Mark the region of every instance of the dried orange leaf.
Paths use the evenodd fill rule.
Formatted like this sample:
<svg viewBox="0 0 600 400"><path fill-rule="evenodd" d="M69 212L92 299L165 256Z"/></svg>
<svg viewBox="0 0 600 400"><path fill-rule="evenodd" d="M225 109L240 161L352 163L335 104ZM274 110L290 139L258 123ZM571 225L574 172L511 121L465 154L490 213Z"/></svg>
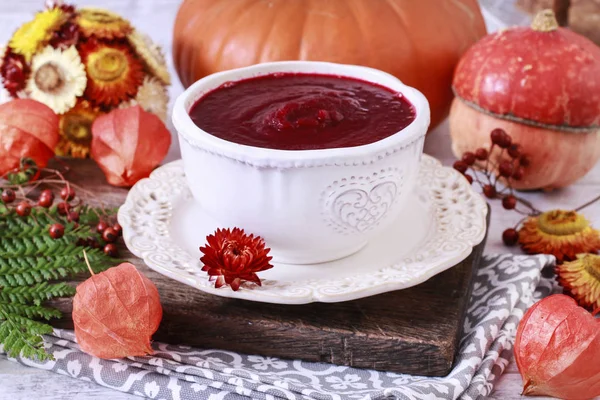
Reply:
<svg viewBox="0 0 600 400"><path fill-rule="evenodd" d="M17 168L21 158L27 157L33 159L39 167L45 167L49 159L54 156L54 149L59 140L59 120L57 115L46 105L30 99L18 99L0 105L0 175Z"/></svg>
<svg viewBox="0 0 600 400"><path fill-rule="evenodd" d="M158 292L156 286L130 263L125 263L93 276L78 286L73 302L73 317L76 338L82 350L97 357L106 359L121 358L129 356L141 356L152 353L150 342L162 319L162 309Z"/></svg>
<svg viewBox="0 0 600 400"><path fill-rule="evenodd" d="M116 109L106 115L97 118L92 127L92 136L91 155L103 171L109 183L116 186L131 186L139 180L148 176L154 168L158 166L167 154L171 141L171 134L162 121L154 114L144 111L139 105L123 109Z"/></svg>

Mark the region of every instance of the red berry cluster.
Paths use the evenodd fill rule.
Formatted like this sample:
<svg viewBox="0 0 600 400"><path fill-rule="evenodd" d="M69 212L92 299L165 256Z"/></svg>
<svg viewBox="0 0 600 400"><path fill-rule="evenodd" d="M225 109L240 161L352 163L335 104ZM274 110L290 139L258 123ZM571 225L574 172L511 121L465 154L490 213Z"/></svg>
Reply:
<svg viewBox="0 0 600 400"><path fill-rule="evenodd" d="M118 256L118 249L115 243L122 234L122 227L117 223L111 225L105 221L100 221L96 227L96 230L102 239L100 241L95 237L90 237L86 239L79 239L77 245L95 248L103 248L104 253L114 257ZM80 216L79 210L82 203L81 199L78 198L74 188L67 182L61 189L59 193L60 200L56 205L56 212L68 223L73 223L75 227L78 227ZM27 217L31 215L33 207L38 207L41 209L50 209L54 204L56 199L55 194L51 189L46 189L41 191L35 202L25 196L13 207L15 213L22 217ZM6 188L1 191L0 198L5 206L9 207L13 203L17 202L17 193L12 188ZM65 225L60 222L56 222L49 227L48 232L49 236L54 239L59 239L63 237L65 233Z"/></svg>
<svg viewBox="0 0 600 400"><path fill-rule="evenodd" d="M521 180L530 162L527 156L523 154L521 147L518 143L514 143L510 135L502 129L496 128L490 134L491 145L489 151L485 148L479 148L472 152L468 151L463 154L460 160L456 161L453 166L457 171L461 172L470 183L476 182L481 188L483 194L490 199L501 199L503 208L507 210L515 210L525 215L525 213L517 209L517 203L529 208L533 208L527 202L515 196L512 186L512 182ZM503 242L508 245L515 245L518 240L518 232L511 228L503 232Z"/></svg>
<svg viewBox="0 0 600 400"><path fill-rule="evenodd" d="M104 253L112 257L118 257L118 249L115 243L122 234L122 227L117 223L111 226L105 221L100 221L96 227L97 232L100 234L102 239L105 243L103 247ZM101 247L95 239L91 238L86 244L91 247Z"/></svg>
<svg viewBox="0 0 600 400"><path fill-rule="evenodd" d="M74 189L68 184L60 190L60 196L63 201L57 205L57 210L60 216L65 216L68 222L78 223L79 219L79 213L74 210L70 210L71 206L70 202L75 199L76 195ZM39 194L36 202L39 207L48 209L54 204L55 196L52 190L46 189ZM25 197L13 208L16 214L22 217L28 217L31 213L34 205L31 200ZM13 189L7 188L2 191L0 197L3 203L7 206L16 201L17 197L16 193ZM64 236L65 228L63 224L59 223L55 223L49 227L49 236L54 239L59 239Z"/></svg>

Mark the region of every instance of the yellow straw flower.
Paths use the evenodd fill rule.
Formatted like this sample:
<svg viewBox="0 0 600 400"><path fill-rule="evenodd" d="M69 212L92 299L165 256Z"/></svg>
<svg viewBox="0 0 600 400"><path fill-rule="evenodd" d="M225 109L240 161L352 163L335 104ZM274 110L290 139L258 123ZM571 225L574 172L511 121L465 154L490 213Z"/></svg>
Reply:
<svg viewBox="0 0 600 400"><path fill-rule="evenodd" d="M519 242L523 250L530 254L552 254L557 258L558 262L574 260L577 254L600 251L600 232L592 228L584 216L574 211L552 210L530 218L525 222L519 232Z"/></svg>
<svg viewBox="0 0 600 400"><path fill-rule="evenodd" d="M51 38L53 32L60 27L67 18L66 14L59 8L52 8L36 14L33 20L24 24L18 29L10 40L9 45L12 49L14 53L23 55L28 63L31 58L45 42Z"/></svg>
<svg viewBox="0 0 600 400"><path fill-rule="evenodd" d="M89 156L91 140L92 140L92 126L94 121L102 112L92 107L88 101L80 100L76 106L60 117L60 127L59 131L61 136L58 144L56 150L57 155L64 156L70 156L78 158L85 158Z"/></svg>
<svg viewBox="0 0 600 400"><path fill-rule="evenodd" d="M576 299L581 306L593 309L600 309L600 256L592 254L578 254L576 261L566 262L556 267L556 271L559 283L569 293Z"/></svg>
<svg viewBox="0 0 600 400"><path fill-rule="evenodd" d="M88 37L93 36L99 38L107 39L124 38L132 29L130 23L117 14L103 9L87 7L79 10L76 21L84 35Z"/></svg>
<svg viewBox="0 0 600 400"><path fill-rule="evenodd" d="M96 42L91 40L81 47L81 53L88 76L88 84L84 96L95 104L107 107L116 107L122 102L134 98L137 93L138 87L142 84L144 77L144 72L140 61L131 54L130 48L126 45L118 43L111 44Z"/></svg>

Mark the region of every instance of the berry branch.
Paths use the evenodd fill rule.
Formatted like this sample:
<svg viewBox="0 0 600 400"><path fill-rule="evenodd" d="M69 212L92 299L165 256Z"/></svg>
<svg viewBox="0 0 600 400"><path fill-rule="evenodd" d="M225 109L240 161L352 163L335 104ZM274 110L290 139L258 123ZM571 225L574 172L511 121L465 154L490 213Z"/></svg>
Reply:
<svg viewBox="0 0 600 400"><path fill-rule="evenodd" d="M64 173L56 169L40 168L30 159L21 159L21 168L5 174L0 180L0 187L2 191L0 195L0 217L4 217L14 213L21 217L29 217L34 209L41 211L32 215L36 222L42 214L48 216L53 222L47 226L48 235L54 239L61 239L65 234L66 225L71 224L73 229L77 229L80 223L98 223L95 227L98 235L91 235L85 240L80 240L78 244L98 248L103 241L103 249L106 254L112 256L118 256L118 251L115 243L123 231L109 211L104 206L91 192L67 180ZM92 198L100 207L90 207L85 203ZM87 214L85 220L80 219L82 211ZM56 210L58 215L46 211ZM65 167L65 173L69 173L69 168ZM92 213L96 214L97 219L90 215ZM58 192L59 201L54 190Z"/></svg>
<svg viewBox="0 0 600 400"><path fill-rule="evenodd" d="M471 184L475 183L480 187L483 195L490 199L500 200L504 209L512 210L524 216L513 227L505 230L502 235L503 242L508 246L513 246L519 242L519 227L531 218L545 214L530 202L516 195L513 186L514 182L522 180L530 163L529 157L522 152L522 147L513 141L510 135L500 128L493 130L490 134L490 145L489 150L482 147L477 149L473 152L469 151L465 152L460 159L453 164L454 169L462 173ZM597 197L572 211L576 212L600 200L600 196Z"/></svg>
<svg viewBox="0 0 600 400"><path fill-rule="evenodd" d="M593 204L598 201L600 201L600 195L591 200L576 208L574 211L579 211Z"/></svg>

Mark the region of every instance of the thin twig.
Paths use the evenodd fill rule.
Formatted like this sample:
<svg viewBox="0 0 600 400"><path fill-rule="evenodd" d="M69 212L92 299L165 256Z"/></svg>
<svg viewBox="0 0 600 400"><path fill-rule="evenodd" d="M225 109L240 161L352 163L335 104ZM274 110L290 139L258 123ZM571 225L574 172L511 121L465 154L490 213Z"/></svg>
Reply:
<svg viewBox="0 0 600 400"><path fill-rule="evenodd" d="M480 171L474 171L473 176L477 183L482 187L484 186L484 185L479 178L479 174L478 172Z"/></svg>
<svg viewBox="0 0 600 400"><path fill-rule="evenodd" d="M516 196L515 195L516 200L527 207L532 211L537 214L540 214L541 212L541 211L534 207L532 203L520 197Z"/></svg>
<svg viewBox="0 0 600 400"><path fill-rule="evenodd" d="M485 169L487 171L489 171L489 169L488 169L490 161L491 155L494 149L495 145L492 141L492 144L489 151L488 152L488 156L486 160Z"/></svg>
<svg viewBox="0 0 600 400"><path fill-rule="evenodd" d="M595 198L587 202L581 206L580 206L573 211L577 211L576 212L581 210L600 200L600 195Z"/></svg>
<svg viewBox="0 0 600 400"><path fill-rule="evenodd" d="M521 224L524 221L530 217L531 216L527 215L526 216L522 218L515 224L514 229L518 229L518 228Z"/></svg>
<svg viewBox="0 0 600 400"><path fill-rule="evenodd" d="M513 210L514 211L524 216L524 218L529 217L530 215L529 213L521 210L515 207Z"/></svg>
<svg viewBox="0 0 600 400"><path fill-rule="evenodd" d="M512 191L512 187L505 186L503 189L498 192L498 194L504 194L508 189L510 193L508 194L513 194Z"/></svg>
<svg viewBox="0 0 600 400"><path fill-rule="evenodd" d="M45 209L43 209L42 212L44 214L51 220L55 223L56 223L60 222Z"/></svg>

